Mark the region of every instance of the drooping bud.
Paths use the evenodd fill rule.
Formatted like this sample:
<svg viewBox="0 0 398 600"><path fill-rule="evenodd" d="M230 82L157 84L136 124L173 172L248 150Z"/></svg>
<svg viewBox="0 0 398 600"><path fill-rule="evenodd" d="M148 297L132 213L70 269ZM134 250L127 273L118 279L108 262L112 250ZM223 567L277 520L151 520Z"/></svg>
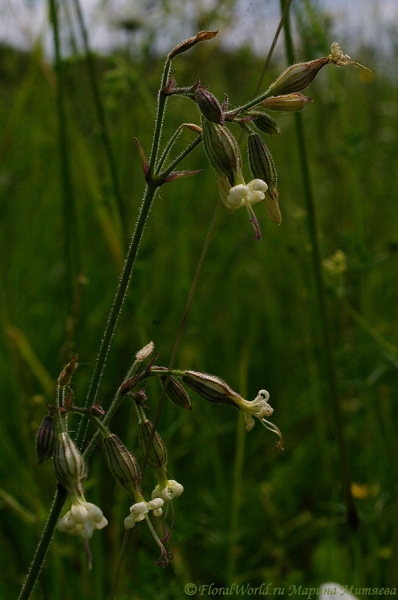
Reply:
<svg viewBox="0 0 398 600"><path fill-rule="evenodd" d="M105 454L108 466L111 472L117 480L129 493L136 500L137 496L142 497L141 482L141 475L139 466L136 460L129 450L124 445L120 439L114 434L110 434L102 439L102 444ZM136 501L142 501L140 499Z"/></svg>
<svg viewBox="0 0 398 600"><path fill-rule="evenodd" d="M259 134L253 133L248 136L248 150L250 167L254 177L261 179L267 183L268 189L265 193L265 200L267 209L270 219L280 225L282 221L282 218L279 207L277 185L277 175L274 163L271 155L267 147Z"/></svg>
<svg viewBox="0 0 398 600"><path fill-rule="evenodd" d="M276 80L270 87L269 90L273 96L288 94L301 91L308 87L323 67L330 62L329 57L323 57L311 61L294 64L287 68Z"/></svg>
<svg viewBox="0 0 398 600"><path fill-rule="evenodd" d="M236 400L241 397L229 387L228 384L221 379L215 376L203 373L192 371L185 371L182 378L184 383L192 389L203 398L211 402L224 404L228 404L237 408L238 408Z"/></svg>
<svg viewBox="0 0 398 600"><path fill-rule="evenodd" d="M36 439L36 452L38 459L38 464L42 464L46 460L52 456L54 447L55 439L55 427L54 420L52 416L48 415L43 420L37 432Z"/></svg>
<svg viewBox="0 0 398 600"><path fill-rule="evenodd" d="M77 366L78 357L77 353L71 360L64 368L58 378L58 384L60 387L64 387L68 385Z"/></svg>
<svg viewBox="0 0 398 600"><path fill-rule="evenodd" d="M76 491L81 495L83 495L82 483L87 474L85 462L80 452L67 431L58 431L55 439L53 455L55 472L58 482L67 490L69 495L75 495Z"/></svg>
<svg viewBox="0 0 398 600"><path fill-rule="evenodd" d="M192 410L192 406L188 395L186 391L176 378L169 376L160 376L163 386L168 378L168 381L166 390L166 394L175 405L181 408Z"/></svg>
<svg viewBox="0 0 398 600"><path fill-rule="evenodd" d="M279 125L276 120L271 117L266 113L256 110L252 110L254 111L250 111L250 115L254 117L253 122L256 127L261 131L270 135L276 134L280 134L280 129Z"/></svg>
<svg viewBox="0 0 398 600"><path fill-rule="evenodd" d="M272 96L262 101L261 104L264 108L275 111L291 112L295 112L303 110L308 103L312 102L312 98L311 98L300 93L292 93L283 95L276 96Z"/></svg>
<svg viewBox="0 0 398 600"><path fill-rule="evenodd" d="M208 157L210 162L217 172L222 172L227 178L231 186L235 186L235 180L236 174L241 172L242 162L240 151L237 142L234 137L226 127L212 123L206 119L203 119L202 128L202 132L205 151Z"/></svg>
<svg viewBox="0 0 398 600"><path fill-rule="evenodd" d="M157 432L155 431L150 448L148 453L148 449L151 433L153 426L149 420L145 419L138 423L138 435L140 448L143 456L148 455L148 465L155 471L159 471L162 478L167 478L166 466L167 462L167 452L165 444Z"/></svg>
<svg viewBox="0 0 398 600"><path fill-rule="evenodd" d="M221 106L216 97L204 86L198 84L194 86L194 97L199 109L204 117L209 121L218 124L223 124L224 122Z"/></svg>
<svg viewBox="0 0 398 600"><path fill-rule="evenodd" d="M176 46L172 49L168 55L168 59L171 60L176 57L175 56L188 50L198 43L202 41L206 41L211 39L217 35L218 31L201 31L197 34L181 42Z"/></svg>

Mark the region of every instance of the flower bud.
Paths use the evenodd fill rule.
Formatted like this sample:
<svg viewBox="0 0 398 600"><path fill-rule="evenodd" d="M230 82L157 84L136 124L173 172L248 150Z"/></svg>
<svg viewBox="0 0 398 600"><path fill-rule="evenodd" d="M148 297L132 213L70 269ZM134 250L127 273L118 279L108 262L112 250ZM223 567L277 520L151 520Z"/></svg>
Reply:
<svg viewBox="0 0 398 600"><path fill-rule="evenodd" d="M156 471L160 471L162 475L166 476L167 452L165 444L157 432L155 431L148 455L148 465ZM153 426L149 420L146 419L138 423L138 431L139 443L142 454L146 456L152 430Z"/></svg>
<svg viewBox="0 0 398 600"><path fill-rule="evenodd" d="M287 94L300 91L306 88L314 80L321 68L330 62L328 57L324 57L310 61L294 64L287 68L276 80L270 87L269 90L273 96Z"/></svg>
<svg viewBox="0 0 398 600"><path fill-rule="evenodd" d="M67 490L69 495L75 495L76 489L81 495L83 494L82 483L86 476L86 468L83 457L67 431L59 431L56 435L53 454L55 474L59 483Z"/></svg>
<svg viewBox="0 0 398 600"><path fill-rule="evenodd" d="M212 123L206 119L203 119L202 128L202 132L205 151L208 157L210 162L217 172L222 172L228 179L231 186L235 186L235 178L236 174L241 172L242 162L239 147L234 137L226 127Z"/></svg>
<svg viewBox="0 0 398 600"><path fill-rule="evenodd" d="M218 124L223 124L224 120L223 118L221 106L216 98L205 86L197 85L194 88L194 94L195 100L203 116L209 121Z"/></svg>
<svg viewBox="0 0 398 600"><path fill-rule="evenodd" d="M58 384L60 387L64 387L69 384L71 378L77 366L78 357L77 353L71 360L64 368L58 378Z"/></svg>
<svg viewBox="0 0 398 600"><path fill-rule="evenodd" d="M236 399L241 397L235 392L221 379L215 376L203 373L192 371L185 371L185 372L182 378L185 384L195 391L199 395L210 402L228 404L237 408L238 408Z"/></svg>
<svg viewBox="0 0 398 600"><path fill-rule="evenodd" d="M124 445L120 439L115 434L110 434L109 437L102 438L102 443L109 469L114 476L124 488L128 491L131 496L135 497L137 493L142 497L142 491L140 486L141 482L141 475L138 463L132 454Z"/></svg>
<svg viewBox="0 0 398 600"><path fill-rule="evenodd" d="M36 439L36 452L38 459L38 464L42 464L44 461L52 456L54 447L55 439L55 426L53 417L48 415L43 420L37 432Z"/></svg>
<svg viewBox="0 0 398 600"><path fill-rule="evenodd" d="M166 390L166 394L175 405L181 408L192 410L192 406L188 395L186 391L183 387L178 380L171 376L169 376ZM167 380L167 376L160 376L163 386Z"/></svg>
<svg viewBox="0 0 398 600"><path fill-rule="evenodd" d="M259 134L253 133L248 136L248 150L250 167L254 177L261 179L267 183L268 189L265 193L265 200L270 220L279 224L283 221L279 208L277 185L277 175L274 163L271 155L267 147Z"/></svg>
<svg viewBox="0 0 398 600"><path fill-rule="evenodd" d="M271 117L267 114L260 111L250 111L250 116L256 116L253 120L254 125L261 131L270 135L276 134L280 134L280 128L276 120Z"/></svg>
<svg viewBox="0 0 398 600"><path fill-rule="evenodd" d="M136 361L140 363L147 359L153 352L154 350L154 343L151 341L145 346L136 353Z"/></svg>
<svg viewBox="0 0 398 600"><path fill-rule="evenodd" d="M270 110L288 112L295 112L303 110L308 103L312 102L312 99L300 93L292 93L283 95L276 96L272 96L262 101L261 104L264 108L266 108Z"/></svg>

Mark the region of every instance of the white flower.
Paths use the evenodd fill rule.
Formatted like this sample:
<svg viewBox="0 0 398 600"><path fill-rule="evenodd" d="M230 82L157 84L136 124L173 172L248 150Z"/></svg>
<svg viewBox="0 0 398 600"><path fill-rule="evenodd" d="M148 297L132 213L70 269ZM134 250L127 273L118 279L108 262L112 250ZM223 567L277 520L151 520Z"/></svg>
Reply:
<svg viewBox="0 0 398 600"><path fill-rule="evenodd" d="M183 486L175 480L169 480L163 485L157 485L150 496L154 499L156 498L161 499L166 503L182 494L184 490Z"/></svg>
<svg viewBox="0 0 398 600"><path fill-rule="evenodd" d="M261 233L258 221L252 207L255 204L265 199L265 193L268 189L267 183L260 179L255 179L246 184L241 180L243 182L231 187L227 178L222 174L218 174L216 178L222 202L231 214L241 207L246 206L249 214L249 219L254 228L256 234L255 239L261 240Z"/></svg>
<svg viewBox="0 0 398 600"><path fill-rule="evenodd" d="M130 507L130 515L124 519L124 524L125 528L128 529L135 527L135 523L142 521L145 518L149 511L149 509L153 511L154 516L161 516L162 512L162 508L164 501L160 498L148 502L142 501L135 504Z"/></svg>
<svg viewBox="0 0 398 600"><path fill-rule="evenodd" d="M76 495L71 497L72 503L71 509L62 517L58 523L58 527L59 531L68 533L71 535L80 535L87 540L91 538L95 529L99 530L105 527L109 523L98 506L85 501L84 496L78 496Z"/></svg>
<svg viewBox="0 0 398 600"><path fill-rule="evenodd" d="M242 398L239 398L236 402L241 410L244 411L244 415L246 426L246 430L249 431L253 428L255 423L253 417L254 416L258 418L264 427L278 435L280 439L278 446L283 450L282 441L282 434L277 426L264 418L273 414L274 410L268 402L270 397L268 391L264 390L260 390L254 401L249 401Z"/></svg>
<svg viewBox="0 0 398 600"><path fill-rule="evenodd" d="M224 202L227 208L232 212L243 206L247 207L250 213L251 206L265 199L265 192L267 191L268 187L266 183L260 179L255 179L246 184L239 184L231 188Z"/></svg>

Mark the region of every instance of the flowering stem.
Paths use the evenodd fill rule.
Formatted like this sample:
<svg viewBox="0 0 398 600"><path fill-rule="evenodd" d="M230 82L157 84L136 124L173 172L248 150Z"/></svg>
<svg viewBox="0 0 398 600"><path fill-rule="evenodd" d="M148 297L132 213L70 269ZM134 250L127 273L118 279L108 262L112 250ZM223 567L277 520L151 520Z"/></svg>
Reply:
<svg viewBox="0 0 398 600"><path fill-rule="evenodd" d="M336 428L342 474L342 482L346 500L347 510L347 521L352 529L356 529L359 522L355 504L351 490L351 476L343 428L341 411L338 398L338 389L327 315L325 288L323 277L321 254L319 245L315 203L310 174L308 157L301 114L295 113L296 134L299 150L299 156L307 209L308 229L312 250L312 261L318 307L323 341L326 370L329 386L333 416ZM285 41L288 60L292 65L295 61L292 39L288 20L285 24ZM281 6L284 7L285 1L281 0Z"/></svg>
<svg viewBox="0 0 398 600"><path fill-rule="evenodd" d="M26 600L29 598L41 569L50 543L59 517L66 499L67 497L67 491L62 487L57 485L57 489L48 519L40 541L38 545L30 568L20 593L18 600Z"/></svg>

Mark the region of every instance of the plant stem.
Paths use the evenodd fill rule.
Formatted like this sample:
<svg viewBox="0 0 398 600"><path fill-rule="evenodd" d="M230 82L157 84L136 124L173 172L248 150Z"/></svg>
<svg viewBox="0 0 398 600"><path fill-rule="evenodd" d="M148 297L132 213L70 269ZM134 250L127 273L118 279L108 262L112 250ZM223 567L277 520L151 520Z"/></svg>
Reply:
<svg viewBox="0 0 398 600"><path fill-rule="evenodd" d="M350 527L355 530L359 522L355 504L351 490L351 476L343 428L341 411L338 396L338 389L327 315L325 289L322 270L322 263L317 230L316 209L310 174L308 157L301 114L295 113L295 122L301 171L306 203L308 231L312 250L312 263L321 329L322 333L326 371L329 387L332 411L336 429L340 460L342 481L347 507L347 521ZM288 60L291 65L295 62L294 52L289 20L285 21L285 43ZM281 0L281 7L284 8L286 0Z"/></svg>
<svg viewBox="0 0 398 600"><path fill-rule="evenodd" d="M67 123L64 92L64 82L62 68L62 62L57 7L57 0L49 0L49 11L53 29L54 39L55 69L57 77L56 92L56 105L58 121L58 136L63 205L65 250L66 276L66 296L68 300L68 306L72 305L75 286L75 282L77 274L80 270L80 252L76 229L76 211L74 193L72 181L67 130Z"/></svg>
<svg viewBox="0 0 398 600"><path fill-rule="evenodd" d="M20 593L18 600L27 600L30 596L41 569L50 543L60 514L68 494L65 489L60 486L58 486L45 528L37 548L30 568Z"/></svg>
<svg viewBox="0 0 398 600"><path fill-rule="evenodd" d="M92 90L96 110L99 122L101 135L108 162L113 191L115 197L121 229L125 243L124 248L126 247L128 238L128 233L122 196L120 188L116 164L106 120L105 113L97 80L93 58L89 43L88 35L83 16L79 0L73 0L83 41L89 78Z"/></svg>

